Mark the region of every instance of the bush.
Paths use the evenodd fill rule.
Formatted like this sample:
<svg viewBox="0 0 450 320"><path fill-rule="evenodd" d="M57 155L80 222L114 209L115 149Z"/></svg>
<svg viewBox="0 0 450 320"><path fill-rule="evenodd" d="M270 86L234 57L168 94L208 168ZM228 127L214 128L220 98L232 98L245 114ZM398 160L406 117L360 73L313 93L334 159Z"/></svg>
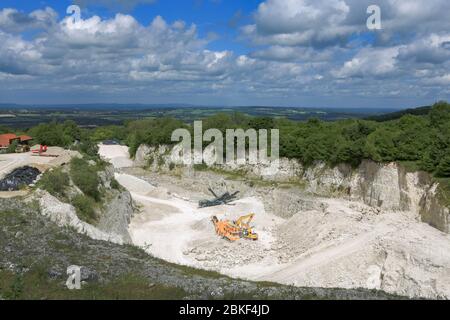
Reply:
<svg viewBox="0 0 450 320"><path fill-rule="evenodd" d="M77 213L77 216L82 220L88 223L92 223L96 221L97 217L94 209L96 204L94 200L91 198L87 196L83 195L76 195L72 200L72 204L75 208Z"/></svg>
<svg viewBox="0 0 450 320"><path fill-rule="evenodd" d="M54 196L59 197L63 197L65 194L65 190L69 185L69 180L70 182L69 175L60 168L50 171L46 172L38 182L38 186L42 189L47 191Z"/></svg>
<svg viewBox="0 0 450 320"><path fill-rule="evenodd" d="M114 178L112 178L110 184L111 188L113 189L120 190L121 188L121 186L118 181Z"/></svg>
<svg viewBox="0 0 450 320"><path fill-rule="evenodd" d="M15 153L18 146L18 144L17 140L14 140L8 147L6 150L6 153Z"/></svg>
<svg viewBox="0 0 450 320"><path fill-rule="evenodd" d="M77 158L73 158L70 164L70 174L73 181L76 186L86 195L92 198L96 201L99 201L101 197L98 187L100 182L97 172L97 167L89 165L89 163L83 159Z"/></svg>
<svg viewBox="0 0 450 320"><path fill-rule="evenodd" d="M71 121L67 121L63 123L58 123L54 121L46 124L41 124L37 126L30 129L29 133L34 139L34 141L40 144L52 146L69 147L75 140L79 140L81 132L75 122Z"/></svg>
<svg viewBox="0 0 450 320"><path fill-rule="evenodd" d="M441 160L439 165L438 165L436 174L440 177L450 177L450 155L447 155Z"/></svg>

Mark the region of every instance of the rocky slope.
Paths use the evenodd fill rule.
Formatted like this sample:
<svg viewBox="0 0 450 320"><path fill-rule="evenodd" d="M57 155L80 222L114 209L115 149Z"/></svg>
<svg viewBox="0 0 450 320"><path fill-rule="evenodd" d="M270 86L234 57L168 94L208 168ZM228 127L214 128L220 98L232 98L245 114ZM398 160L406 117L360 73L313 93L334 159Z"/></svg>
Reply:
<svg viewBox="0 0 450 320"><path fill-rule="evenodd" d="M46 216L52 221L63 227L65 226L73 228L79 232L88 236L93 239L108 241L119 244L131 243L131 239L128 231L128 225L136 209L134 205L129 192L117 186L111 186L115 183L114 176L114 168L111 166L107 166L104 170L97 173L100 181L98 188L102 193L103 197L100 207L95 208L97 220L94 224L82 221L77 214L76 209L72 203L73 199L79 195L83 195L83 192L70 181L70 185L65 192L65 197L56 197L44 190L37 189L32 195L32 198L38 201L42 214Z"/></svg>
<svg viewBox="0 0 450 320"><path fill-rule="evenodd" d="M439 185L433 181L429 175L423 172L408 172L404 167L397 163L381 164L370 161L364 161L356 170L345 164L331 168L322 163L306 168L294 159L281 158L278 167L271 165L248 165L244 166L224 165L219 168L230 171L238 171L246 176L269 181L286 182L304 184L306 188L311 194L325 196L338 196L361 201L370 206L382 209L411 212L419 219L446 233L450 233L450 209L441 203L438 196ZM154 170L163 170L168 171L176 165L183 165L179 146L172 147L162 146L157 148L141 145L137 151L135 158L135 165ZM212 157L212 151L207 149L205 155ZM206 164L212 159L205 159Z"/></svg>
<svg viewBox="0 0 450 320"><path fill-rule="evenodd" d="M385 299L394 297L380 292L360 289L356 290L309 288L298 288L236 280L217 274L174 265L152 257L136 247L116 244L106 241L96 240L77 232L72 228L62 228L40 212L39 205L30 198L27 199L0 199L0 275L0 299L160 299L246 299L250 298L295 299L327 298L348 299ZM67 279L66 270L71 265L82 266L82 290L68 290L65 284Z"/></svg>

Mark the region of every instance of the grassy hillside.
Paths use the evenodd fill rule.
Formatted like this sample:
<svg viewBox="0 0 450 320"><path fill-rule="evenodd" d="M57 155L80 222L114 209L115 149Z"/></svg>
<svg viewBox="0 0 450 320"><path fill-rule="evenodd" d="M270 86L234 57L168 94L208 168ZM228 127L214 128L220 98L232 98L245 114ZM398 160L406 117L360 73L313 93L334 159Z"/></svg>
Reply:
<svg viewBox="0 0 450 320"><path fill-rule="evenodd" d="M137 247L126 245L122 246L102 241L96 241L79 234L69 228L61 228L39 214L38 206L33 203L26 205L19 199L6 200L0 199L0 285L0 299L267 299L311 299L390 298L394 297L380 292L365 290L325 289L315 288L296 288L268 283L257 283L232 279L216 273L174 265L152 257ZM83 266L82 276L84 280L81 290L70 290L64 285L67 279L66 270L71 265Z"/></svg>

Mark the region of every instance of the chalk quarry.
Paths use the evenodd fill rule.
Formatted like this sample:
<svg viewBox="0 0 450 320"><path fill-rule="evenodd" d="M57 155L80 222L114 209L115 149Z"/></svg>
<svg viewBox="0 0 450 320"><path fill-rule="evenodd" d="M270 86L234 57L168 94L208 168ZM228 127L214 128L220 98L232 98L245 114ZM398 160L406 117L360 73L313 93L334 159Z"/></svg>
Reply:
<svg viewBox="0 0 450 320"><path fill-rule="evenodd" d="M132 243L142 247L150 254L171 262L219 272L233 277L261 281L271 281L289 285L331 288L369 288L414 298L420 297L438 299L450 299L450 260L449 209L441 204L436 194L437 188L425 174L408 172L395 163L383 165L365 161L357 170L342 166L329 168L322 164L306 169L294 160L281 159L281 170L275 172L272 168L254 166L246 169L245 178L212 171L197 171L190 167L181 166L174 161L177 150L166 147L154 148L141 146L133 163L129 159L126 148L118 146L101 146L100 155L116 165L115 179L129 191L134 202L139 205L140 211L131 218L128 229ZM232 219L251 212L257 214L253 223L260 239L254 242L243 240L232 243L217 237L210 219L213 214L221 218ZM218 192L240 190L240 199L231 205L199 209L197 200L208 197L209 186ZM237 168L220 168L231 171Z"/></svg>

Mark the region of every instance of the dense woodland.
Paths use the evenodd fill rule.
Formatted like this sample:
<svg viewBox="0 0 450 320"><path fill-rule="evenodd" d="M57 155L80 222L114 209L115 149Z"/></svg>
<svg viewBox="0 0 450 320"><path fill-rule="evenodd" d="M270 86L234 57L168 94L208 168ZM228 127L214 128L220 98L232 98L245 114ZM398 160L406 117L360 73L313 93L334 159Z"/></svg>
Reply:
<svg viewBox="0 0 450 320"><path fill-rule="evenodd" d="M344 162L356 166L364 159L370 159L379 162L399 161L418 169L432 173L438 177L450 177L450 103L438 102L423 115L407 114L401 115L398 119L383 121L352 119L327 122L312 118L304 122L264 117L250 117L237 112L233 114L219 114L203 119L203 129L217 128L223 131L231 128L280 129L280 156L299 159L305 166L319 160L332 165ZM36 126L27 131L39 143L82 149L86 153L94 153L96 142L108 139L114 139L126 143L130 148L130 152L133 156L139 145L143 143L151 145L170 144L172 131L181 127L190 128L190 125L173 118L154 118L124 122L124 126L107 126L94 129L80 129L72 120L61 123L53 122ZM0 132L6 132L7 128L0 128Z"/></svg>

